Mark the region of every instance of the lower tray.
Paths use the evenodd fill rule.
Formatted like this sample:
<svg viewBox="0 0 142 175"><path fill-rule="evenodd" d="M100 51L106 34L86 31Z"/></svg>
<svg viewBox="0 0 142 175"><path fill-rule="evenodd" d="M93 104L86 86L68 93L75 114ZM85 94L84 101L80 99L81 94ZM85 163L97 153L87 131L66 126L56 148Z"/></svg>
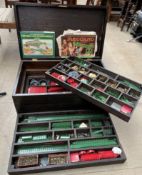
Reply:
<svg viewBox="0 0 142 175"><path fill-rule="evenodd" d="M125 154L122 148L120 143L116 132L112 122L108 114L104 111L97 108L93 110L78 110L58 111L42 113L32 113L18 114L13 144L9 164L8 173L11 174L29 173L63 169L89 166L109 164L118 163L123 163L126 159Z"/></svg>

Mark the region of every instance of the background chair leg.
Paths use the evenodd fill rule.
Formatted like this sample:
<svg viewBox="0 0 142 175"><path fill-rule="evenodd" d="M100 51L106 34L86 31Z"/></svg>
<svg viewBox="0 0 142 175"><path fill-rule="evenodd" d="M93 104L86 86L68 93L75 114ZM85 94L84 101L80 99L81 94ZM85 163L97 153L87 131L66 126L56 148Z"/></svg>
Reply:
<svg viewBox="0 0 142 175"><path fill-rule="evenodd" d="M130 42L135 41L141 38L142 38L142 35L138 36L127 41Z"/></svg>

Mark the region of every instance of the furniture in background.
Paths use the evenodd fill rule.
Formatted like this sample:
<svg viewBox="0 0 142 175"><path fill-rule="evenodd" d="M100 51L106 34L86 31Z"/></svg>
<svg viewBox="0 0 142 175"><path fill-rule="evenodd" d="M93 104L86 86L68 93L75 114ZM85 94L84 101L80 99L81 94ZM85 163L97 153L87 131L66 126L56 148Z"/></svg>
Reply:
<svg viewBox="0 0 142 175"><path fill-rule="evenodd" d="M107 6L108 12L108 21L116 19L118 20L118 19L120 15L121 9L124 2L124 0L87 0L86 3L86 5L95 5L99 6L99 5L103 6Z"/></svg>
<svg viewBox="0 0 142 175"><path fill-rule="evenodd" d="M66 2L67 5L77 5L77 0L61 0L62 4L64 4Z"/></svg>
<svg viewBox="0 0 142 175"><path fill-rule="evenodd" d="M108 0L107 4L108 8L108 21L118 21L119 17L121 13L122 8L125 2L125 0Z"/></svg>
<svg viewBox="0 0 142 175"><path fill-rule="evenodd" d="M11 7L13 6L15 2L26 2L37 3L38 0L5 0L5 6L6 8Z"/></svg>
<svg viewBox="0 0 142 175"><path fill-rule="evenodd" d="M8 30L13 29L17 28L16 27L14 16L14 12L13 8L0 8L0 29L10 29ZM1 36L0 38L0 45L1 43Z"/></svg>
<svg viewBox="0 0 142 175"><path fill-rule="evenodd" d="M65 5L63 4L70 5L77 5L77 0L5 0L5 4L6 8L8 7L12 7L13 6L15 2L23 2L38 3L45 3L50 4L54 3L55 5L55 3L57 4L61 4Z"/></svg>
<svg viewBox="0 0 142 175"><path fill-rule="evenodd" d="M142 4L141 0L126 0L126 1L123 8L117 24L117 25L121 27L121 31L123 30L125 25L127 26L127 31L129 30L130 26L131 25L134 18L134 13L135 15L136 11L140 9Z"/></svg>

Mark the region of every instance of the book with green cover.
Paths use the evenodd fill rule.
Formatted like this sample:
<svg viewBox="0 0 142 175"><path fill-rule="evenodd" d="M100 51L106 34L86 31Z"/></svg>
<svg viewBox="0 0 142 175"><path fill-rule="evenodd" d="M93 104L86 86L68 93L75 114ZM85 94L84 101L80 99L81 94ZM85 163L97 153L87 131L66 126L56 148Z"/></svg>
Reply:
<svg viewBox="0 0 142 175"><path fill-rule="evenodd" d="M23 58L51 58L55 56L55 32L43 31L22 31L20 34L22 45L22 50Z"/></svg>

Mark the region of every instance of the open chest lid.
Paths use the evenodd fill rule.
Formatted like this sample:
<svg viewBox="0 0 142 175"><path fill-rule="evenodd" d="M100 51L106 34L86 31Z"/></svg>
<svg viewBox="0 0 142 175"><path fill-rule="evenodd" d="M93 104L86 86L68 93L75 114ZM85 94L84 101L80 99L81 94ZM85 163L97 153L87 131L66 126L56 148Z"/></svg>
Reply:
<svg viewBox="0 0 142 175"><path fill-rule="evenodd" d="M20 35L21 32L30 31L50 31L55 32L55 58L35 58L38 59L42 60L49 59L47 60L54 59L59 59L59 55L58 46L56 40L56 39L59 35L63 34L64 30L70 29L74 30L78 30L79 29L82 31L95 31L97 35L97 50L96 55L93 59L100 59L102 58L104 42L106 28L107 16L107 11L105 7L80 6L70 6L66 7L54 5L55 6L50 6L43 4L20 3L19 3L15 3L15 14L17 30L20 54L22 60L31 60L34 58L28 57L25 58L23 55L22 42Z"/></svg>

